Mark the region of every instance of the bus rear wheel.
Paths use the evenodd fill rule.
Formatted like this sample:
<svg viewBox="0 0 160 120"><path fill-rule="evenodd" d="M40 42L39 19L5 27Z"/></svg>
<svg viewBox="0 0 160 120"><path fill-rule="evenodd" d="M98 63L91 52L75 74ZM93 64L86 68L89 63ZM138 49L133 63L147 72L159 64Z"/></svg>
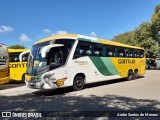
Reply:
<svg viewBox="0 0 160 120"><path fill-rule="evenodd" d="M74 90L79 91L77 90L82 90L84 87L84 78L81 76L76 76L74 80L73 87Z"/></svg>
<svg viewBox="0 0 160 120"><path fill-rule="evenodd" d="M138 77L138 70L134 70L134 79L137 79Z"/></svg>
<svg viewBox="0 0 160 120"><path fill-rule="evenodd" d="M133 74L131 70L129 70L128 73L127 80L132 80L133 78Z"/></svg>

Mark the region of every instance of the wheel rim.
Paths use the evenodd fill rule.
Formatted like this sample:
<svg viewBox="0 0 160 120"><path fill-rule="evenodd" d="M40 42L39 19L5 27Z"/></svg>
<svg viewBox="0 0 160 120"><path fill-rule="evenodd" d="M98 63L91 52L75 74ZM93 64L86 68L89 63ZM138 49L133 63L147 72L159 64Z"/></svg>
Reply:
<svg viewBox="0 0 160 120"><path fill-rule="evenodd" d="M128 75L129 80L133 79L132 78L132 73L130 71Z"/></svg>
<svg viewBox="0 0 160 120"><path fill-rule="evenodd" d="M76 81L77 87L82 87L82 80L80 79Z"/></svg>
<svg viewBox="0 0 160 120"><path fill-rule="evenodd" d="M84 78L80 76L77 76L74 81L73 87L75 91L76 89L76 91L79 90L83 89L84 85Z"/></svg>
<svg viewBox="0 0 160 120"><path fill-rule="evenodd" d="M138 73L136 70L134 73L135 78L136 76L137 78Z"/></svg>

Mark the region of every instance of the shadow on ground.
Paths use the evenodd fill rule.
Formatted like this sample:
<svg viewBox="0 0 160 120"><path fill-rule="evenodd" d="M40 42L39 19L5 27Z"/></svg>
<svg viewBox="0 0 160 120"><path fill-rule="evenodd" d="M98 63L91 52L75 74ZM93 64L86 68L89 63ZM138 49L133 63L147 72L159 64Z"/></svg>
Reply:
<svg viewBox="0 0 160 120"><path fill-rule="evenodd" d="M50 96L63 94L63 95L67 93L73 92L73 88L71 87L67 87L69 88L61 88L54 90L40 90L32 93L39 96L41 95L46 96ZM92 88L102 86L113 84L124 82L131 82L125 79L116 79L114 80L105 81L94 83L86 84L84 89ZM134 79L131 81L136 80L142 80L140 79L144 78L144 76L140 76L138 77L140 78Z"/></svg>
<svg viewBox="0 0 160 120"><path fill-rule="evenodd" d="M50 91L41 91L23 95L15 96L4 96L0 95L0 107L1 111L38 111L42 112L44 111L63 112L71 112L69 115L70 118L70 115L73 117L83 117L81 118L86 117L86 113L88 118L89 117L93 117L90 119L94 119L96 120L96 117L100 117L102 115L104 118L105 112L100 112L103 111L112 111L117 112L117 111L121 112L130 111L136 112L137 111L141 112L142 111L160 111L160 101L153 100L137 99L122 96L110 95L106 95L101 97L99 96L91 95L86 97L82 96L77 96L73 94L66 94L72 92L72 88L65 88L63 89L59 89L52 91L51 90L49 94L46 94ZM114 81L110 82L109 82L94 84L87 85L86 88L94 87L107 84L110 84ZM73 116L72 111L76 111L76 115L74 114ZM125 119L121 117L119 119L123 120ZM79 112L83 112L83 114L79 114ZM122 80L123 83L126 80ZM52 117L56 117L57 116L52 116ZM62 116L60 117L63 117L63 113ZM135 119L134 117L131 118ZM98 114L101 113L101 115ZM113 119L112 116L111 119Z"/></svg>
<svg viewBox="0 0 160 120"><path fill-rule="evenodd" d="M24 83L17 81L11 81L8 83L0 85L0 90L8 89L18 87L25 86L25 83Z"/></svg>
<svg viewBox="0 0 160 120"><path fill-rule="evenodd" d="M58 94L59 91L60 93L59 95L54 94L51 96L50 94L49 96L34 94L30 94L15 96L0 96L0 107L1 111L20 111L24 112L29 111L41 111L39 112L48 111L52 111L57 114L51 115L52 117L56 117L60 115L66 117L66 115L66 113L64 114L59 114L59 112L71 112L67 115L69 117L80 117L84 118L87 114L87 117L93 117L90 119L94 119L96 120L96 117L104 117L106 111L121 112L130 111L136 112L139 111L160 111L160 101L152 100L136 99L122 96L110 95L106 95L101 97L99 96L91 95L86 97L66 94L65 93L61 94L61 92L62 91L57 90L57 94ZM73 111L76 111L76 114L72 114ZM123 120L125 119L121 117L118 117ZM68 90L66 93L69 92ZM131 117L134 119L136 118ZM124 118L126 119L128 119L129 118ZM112 116L111 119L113 119ZM101 112L104 111L105 111L105 112Z"/></svg>

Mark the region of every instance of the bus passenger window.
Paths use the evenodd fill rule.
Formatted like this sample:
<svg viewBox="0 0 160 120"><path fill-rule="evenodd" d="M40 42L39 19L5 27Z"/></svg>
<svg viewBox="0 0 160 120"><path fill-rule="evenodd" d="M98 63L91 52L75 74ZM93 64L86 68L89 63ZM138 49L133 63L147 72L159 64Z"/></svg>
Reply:
<svg viewBox="0 0 160 120"><path fill-rule="evenodd" d="M9 58L10 62L19 62L19 57L20 53L18 52L16 53L9 53Z"/></svg>
<svg viewBox="0 0 160 120"><path fill-rule="evenodd" d="M125 53L125 52L124 48L120 47L117 47L116 50L116 57L124 57Z"/></svg>
<svg viewBox="0 0 160 120"><path fill-rule="evenodd" d="M133 57L133 49L126 48L125 50L126 54L125 56L128 57Z"/></svg>
<svg viewBox="0 0 160 120"><path fill-rule="evenodd" d="M142 49L140 52L140 57L143 58L144 56L144 51Z"/></svg>
<svg viewBox="0 0 160 120"><path fill-rule="evenodd" d="M13 62L19 62L19 58L15 58L14 57Z"/></svg>
<svg viewBox="0 0 160 120"><path fill-rule="evenodd" d="M107 45L106 48L106 56L109 57L114 57L115 55L115 48L112 46Z"/></svg>
<svg viewBox="0 0 160 120"><path fill-rule="evenodd" d="M92 48L91 43L83 41L79 41L77 46L73 57L74 59L79 57L86 56L91 56L92 55L92 51L91 46Z"/></svg>
<svg viewBox="0 0 160 120"><path fill-rule="evenodd" d="M91 54L91 50L87 50L86 53L86 55L90 56Z"/></svg>
<svg viewBox="0 0 160 120"><path fill-rule="evenodd" d="M106 53L105 52L104 46L101 44L93 43L93 54L94 56L98 56L102 57L105 56Z"/></svg>
<svg viewBox="0 0 160 120"><path fill-rule="evenodd" d="M135 58L139 58L140 56L140 50L135 49L134 52L134 56Z"/></svg>
<svg viewBox="0 0 160 120"><path fill-rule="evenodd" d="M119 57L123 57L125 55L123 53L119 53Z"/></svg>
<svg viewBox="0 0 160 120"><path fill-rule="evenodd" d="M110 51L108 54L108 56L113 56L113 53Z"/></svg>

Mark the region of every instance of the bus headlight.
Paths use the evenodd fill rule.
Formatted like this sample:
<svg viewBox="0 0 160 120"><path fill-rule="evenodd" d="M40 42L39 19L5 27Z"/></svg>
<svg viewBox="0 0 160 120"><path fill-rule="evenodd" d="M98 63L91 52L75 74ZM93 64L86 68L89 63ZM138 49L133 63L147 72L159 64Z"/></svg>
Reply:
<svg viewBox="0 0 160 120"><path fill-rule="evenodd" d="M25 80L29 81L32 80L32 76L25 75Z"/></svg>

